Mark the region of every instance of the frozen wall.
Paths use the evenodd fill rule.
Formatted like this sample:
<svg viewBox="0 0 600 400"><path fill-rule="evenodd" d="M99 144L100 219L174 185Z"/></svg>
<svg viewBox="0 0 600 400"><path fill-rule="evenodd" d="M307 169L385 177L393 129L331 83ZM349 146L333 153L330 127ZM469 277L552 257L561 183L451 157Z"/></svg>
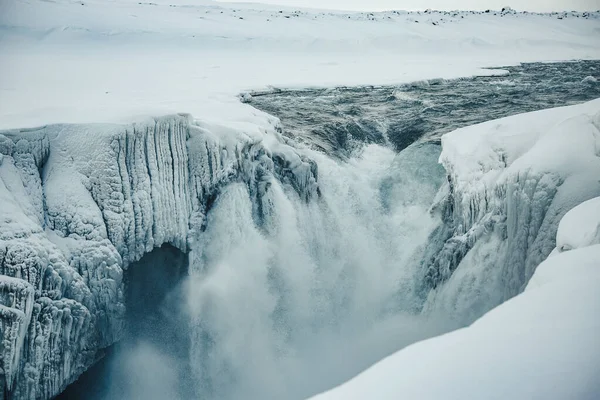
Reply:
<svg viewBox="0 0 600 400"><path fill-rule="evenodd" d="M97 350L109 346L123 336L125 319L124 270L154 248L167 243L187 253L194 229L202 229L205 213L223 182L241 181L259 198L262 194L260 180L275 174L298 190L301 197L308 199L317 193L315 165L302 159L283 144L279 145L280 152L270 152L249 132L215 134L194 124L189 116L171 116L131 125L54 125L32 130L8 131L0 133L0 271L1 378L3 393L14 398L51 398L94 363Z"/></svg>
<svg viewBox="0 0 600 400"><path fill-rule="evenodd" d="M440 160L447 172L448 180L436 207L445 222L431 238L429 252L424 261L426 302L424 312L456 316L464 325L472 322L493 307L523 291L537 267L554 250L558 225L565 213L582 202L600 195L600 101L595 100L581 105L557 108L522 114L456 130L442 138L443 149Z"/></svg>

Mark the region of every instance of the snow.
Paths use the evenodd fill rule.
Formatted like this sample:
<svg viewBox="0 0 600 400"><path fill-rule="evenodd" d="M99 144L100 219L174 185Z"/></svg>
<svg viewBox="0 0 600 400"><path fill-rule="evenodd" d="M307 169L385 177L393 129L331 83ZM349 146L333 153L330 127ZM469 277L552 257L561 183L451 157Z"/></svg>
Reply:
<svg viewBox="0 0 600 400"><path fill-rule="evenodd" d="M317 400L356 399L375 398L383 400L402 397L425 399L454 399L475 398L498 399L595 399L600 391L597 375L600 367L600 340L597 334L600 324L597 316L600 311L600 297L597 288L600 283L600 245L565 253L552 276L543 286L532 288L491 311L469 327L413 345L385 359L342 386L313 398ZM552 265L547 261L539 266L538 271L542 274ZM581 261L587 262L586 268L570 268L582 266Z"/></svg>
<svg viewBox="0 0 600 400"><path fill-rule="evenodd" d="M600 283L600 237L597 230L600 225L600 196L583 201L593 193L600 195L598 149L600 138L597 124L600 113L600 100L581 105L520 115L457 130L443 137L444 149L440 159L450 173L456 195L475 194L485 185L501 186L514 175L537 171L560 173L562 183L550 203L560 200L558 207L569 210L546 212L557 215L564 214L558 225L557 246L536 269L523 292L488 312L468 327L412 345L379 362L343 385L317 396L312 400L395 399L399 397L426 399L454 399L475 398L498 399L595 399L600 391L600 383L597 378L600 370L600 338L597 333L600 328L600 292L596 289ZM491 251L480 245L478 255L471 265L463 265L465 258L447 284L456 286L457 276L466 282L472 279L459 273L465 268L475 268L499 250L493 245ZM510 204L510 191L503 189L506 197L499 200ZM480 270L476 276L492 284ZM538 234L544 229L557 232L555 227L538 228ZM568 188L568 193L561 197L562 188ZM478 248L476 243L469 254Z"/></svg>
<svg viewBox="0 0 600 400"><path fill-rule="evenodd" d="M536 272L527 285L527 291L561 280L567 281L580 279L597 274L598 267L600 263L600 241L595 241L594 243L579 249L563 252L559 254L553 254L539 266Z"/></svg>
<svg viewBox="0 0 600 400"><path fill-rule="evenodd" d="M463 179L458 184L485 181L491 171L506 171L531 168L541 171L564 171L569 174L582 167L596 156L596 144L600 120L598 113L600 101L596 100L578 106L554 108L540 111L532 114L526 113L470 126L445 135L442 140L444 150L440 161ZM583 156L574 160L573 153L579 153ZM568 136L564 132L574 132ZM567 146L564 151L556 151ZM554 157L546 157L551 153Z"/></svg>
<svg viewBox="0 0 600 400"><path fill-rule="evenodd" d="M551 109L508 117L456 130L442 137L442 152L440 160L447 172L449 183L445 221L453 229L442 248L428 263L428 276L434 289L429 295L424 309L434 315L455 315L465 323L470 323L492 307L522 292L537 266L553 251L559 222L568 210L589 199L600 195L600 159L597 151L600 141L600 99L579 105ZM570 232L580 231L571 218L567 218L563 230L568 232L568 240L559 235L561 243L583 243L586 237L594 237L596 227L581 228L585 232L570 236Z"/></svg>
<svg viewBox="0 0 600 400"><path fill-rule="evenodd" d="M600 57L600 13L564 14L437 12L342 13L217 4L212 2L66 1L13 0L0 2L0 337L0 392L23 398L51 398L96 362L97 351L122 339L125 321L124 274L129 265L153 249L167 243L192 254L191 269L198 279L211 272L191 298L194 322L210 324L194 335L216 333L215 356L191 367L200 376L207 365L226 397L247 391L279 397L324 388L403 344L444 331L456 323L441 324L442 315L468 322L523 290L533 274L531 289L482 318L471 327L407 349L410 366L397 382L439 395L436 377L476 376L483 390L503 384L489 377L503 374L515 351L530 355L530 365L507 377L507 384L493 393L509 395L509 388L557 396L574 387L558 379L562 373L583 395L596 388L568 371L595 367L596 353L569 346L567 333L578 333L576 344L598 350L588 330L598 325L590 316L599 302L589 288L598 282L596 271L577 257L594 258L599 225L592 222L597 203L587 203L558 222L569 209L600 194L598 150L599 101L500 120L453 132L444 138L441 158L450 182L435 196L444 172L434 164L420 170L420 162L438 157L436 147L413 148L396 158L391 150L372 145L357 159L342 165L324 155L297 147L280 135L278 121L240 101L239 94L282 87L387 84L485 74L504 75L507 71L484 69L521 62ZM559 260L586 274L579 279L559 279ZM337 357L358 343L361 348L352 363L340 367ZM291 317L274 327L268 325L282 303ZM218 373L224 364L236 369L237 387ZM392 181L388 206L381 205L379 189ZM498 361L493 370L480 369L480 355ZM554 248L557 229L559 246L546 267L535 268ZM417 363L410 355L430 346L434 351ZM415 289L415 277L422 278L424 266L430 287ZM428 383L419 371L441 368ZM445 350L448 345L464 350L460 360ZM415 262L431 237L425 263ZM201 340L191 344L196 356L204 350ZM536 376L561 385L541 387ZM338 369L337 376L325 376L328 364ZM490 336L509 323L505 337ZM356 332L340 341L338 330ZM399 292L407 297L406 304L395 304ZM298 286L277 287L272 271L281 282ZM203 306L224 312L204 315ZM547 341L523 340L535 336L547 336ZM300 372L316 381L308 387ZM245 361L261 359L263 369ZM554 335L546 334L551 321ZM577 312L559 312L574 306Z"/></svg>
<svg viewBox="0 0 600 400"><path fill-rule="evenodd" d="M0 5L0 74L0 128L21 128L51 123L130 122L136 117L169 115L184 112L212 122L248 121L256 111L238 101L237 95L242 92L279 87L391 84L420 80L498 73L484 68L531 61L599 58L600 54L597 36L600 20L597 13L571 14L559 21L557 15L451 12L409 13L403 12L353 13L294 10L269 6L159 0L154 2L92 0L79 2L9 0Z"/></svg>
<svg viewBox="0 0 600 400"><path fill-rule="evenodd" d="M588 246L594 243L600 243L600 198L595 198L587 201L570 211L565 215L558 226L557 241L557 249L562 252Z"/></svg>

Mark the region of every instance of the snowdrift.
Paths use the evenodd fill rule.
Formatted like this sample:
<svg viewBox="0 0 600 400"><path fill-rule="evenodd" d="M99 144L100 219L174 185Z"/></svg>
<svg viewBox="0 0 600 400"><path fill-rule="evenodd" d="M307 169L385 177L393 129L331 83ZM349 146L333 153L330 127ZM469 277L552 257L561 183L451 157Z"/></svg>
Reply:
<svg viewBox="0 0 600 400"><path fill-rule="evenodd" d="M522 291L536 268L550 253L555 246L555 234L562 216L569 210L585 200L600 195L597 176L600 172L600 159L598 155L599 104L597 100L579 106L558 108L505 118L457 130L444 136L442 142L443 149L440 159L448 174L447 194L438 205L442 210L445 227L452 227L443 246L428 262L426 280L433 289L424 308L430 312L454 315L460 314L466 324L489 310L489 304L499 304Z"/></svg>

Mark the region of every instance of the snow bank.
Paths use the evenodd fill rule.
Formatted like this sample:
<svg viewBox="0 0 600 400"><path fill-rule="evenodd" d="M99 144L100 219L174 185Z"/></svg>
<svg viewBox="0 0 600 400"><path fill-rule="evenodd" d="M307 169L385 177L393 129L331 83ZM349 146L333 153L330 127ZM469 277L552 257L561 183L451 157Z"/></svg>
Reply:
<svg viewBox="0 0 600 400"><path fill-rule="evenodd" d="M567 211L586 200L600 195L600 156L600 99L585 104L518 115L460 129L445 135L442 139L443 150L440 159L448 174L448 194L443 200L443 217L446 227L451 227L440 251L431 256L425 263L427 284L435 289L429 293L425 308L426 312L458 315L468 324L493 307L521 292L533 274L534 270L554 249L558 224ZM561 246L574 246L578 243L588 243L596 234L596 227L589 226L581 231L573 225L582 217L574 216L565 220L562 231L567 232L569 240L560 235ZM590 209L595 208L593 201L586 206ZM574 230L581 233L570 236Z"/></svg>
<svg viewBox="0 0 600 400"><path fill-rule="evenodd" d="M196 123L187 114L147 120L128 125L93 124L81 125L52 125L37 129L0 132L0 323L2 340L0 366L1 391L17 398L49 398L57 394L95 362L97 350L109 346L122 337L124 328L124 269L154 248L168 243L186 252L197 231L202 229L207 209L223 184L239 180L259 200L266 191L262 182L266 179L278 179L308 201L317 195L316 166L281 142L274 129L260 133L255 130L232 131L227 128Z"/></svg>
<svg viewBox="0 0 600 400"><path fill-rule="evenodd" d="M600 293L597 289L600 282L599 196L583 202L587 197L600 194L598 173L600 135L598 129L600 101L596 100L587 104L512 117L456 131L443 138L444 149L441 159L449 172L455 198L453 204L466 214L460 222L483 219L480 215L494 209L509 221L513 212L520 213L516 230L525 229L529 234L519 238L523 245L537 235L555 234L558 225L557 246L548 258L537 267L524 292L493 309L468 327L412 345L383 360L343 385L313 398L319 400L378 398L382 400L401 397L424 399L456 399L475 398L498 399L595 399L600 393L600 338L597 333L600 328ZM532 227L533 218L522 215L524 209L529 214L526 200L541 196L539 188L545 172L557 174L559 185L549 192L544 185L542 191L551 197L542 201L545 216ZM507 266L499 262L505 260L491 251L506 251L514 237L508 222L496 219L494 226L505 224L508 246L485 248L480 236L469 252L479 251L476 261L486 264L491 257L495 269L506 270ZM465 266L463 259L448 284L456 277L468 282L469 274L459 274L462 268L478 268L478 264ZM479 200L485 191L506 193L507 198ZM533 186L508 189L510 185L520 185L516 178L533 180ZM573 206L559 223L555 220ZM516 210L509 209L518 197Z"/></svg>

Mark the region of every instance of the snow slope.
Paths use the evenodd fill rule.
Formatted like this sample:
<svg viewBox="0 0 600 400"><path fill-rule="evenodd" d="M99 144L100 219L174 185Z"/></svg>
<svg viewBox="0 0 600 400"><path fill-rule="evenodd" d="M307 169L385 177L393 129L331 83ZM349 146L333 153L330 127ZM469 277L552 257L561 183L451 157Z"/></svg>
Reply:
<svg viewBox="0 0 600 400"><path fill-rule="evenodd" d="M455 214L461 215L460 223L480 222L464 226L485 231L476 233L468 255L460 262L455 272L434 296L439 296L434 304L449 313L466 298L465 293L493 293L494 279L509 279L502 284L509 284L515 269L524 267L520 255L527 254L525 264L552 251L535 244L542 240L547 245L556 241L557 246L545 261L519 272L533 275L523 292L487 313L468 327L412 345L383 360L345 384L318 396L314 400L356 399L375 398L384 400L397 398L444 399L482 398L491 399L596 399L600 391L600 340L598 335L600 306L600 252L598 203L600 196L600 99L581 105L519 115L458 130L443 137L444 148L441 159L449 174L454 200ZM504 248L493 236L498 234L504 235ZM476 228L484 220L494 221L486 227ZM504 266L501 258L517 256ZM511 237L521 243L511 245ZM525 234L515 236L511 231Z"/></svg>
<svg viewBox="0 0 600 400"><path fill-rule="evenodd" d="M49 123L130 122L132 117L168 115L183 112L214 121L245 121L252 110L238 103L237 96L241 91L278 87L389 84L432 78L448 78L490 73L482 68L531 61L600 58L599 13L546 15L514 13L424 12L344 13L281 9L271 6L225 4L213 2L105 0L76 1L6 0L0 7L0 128L30 127Z"/></svg>

